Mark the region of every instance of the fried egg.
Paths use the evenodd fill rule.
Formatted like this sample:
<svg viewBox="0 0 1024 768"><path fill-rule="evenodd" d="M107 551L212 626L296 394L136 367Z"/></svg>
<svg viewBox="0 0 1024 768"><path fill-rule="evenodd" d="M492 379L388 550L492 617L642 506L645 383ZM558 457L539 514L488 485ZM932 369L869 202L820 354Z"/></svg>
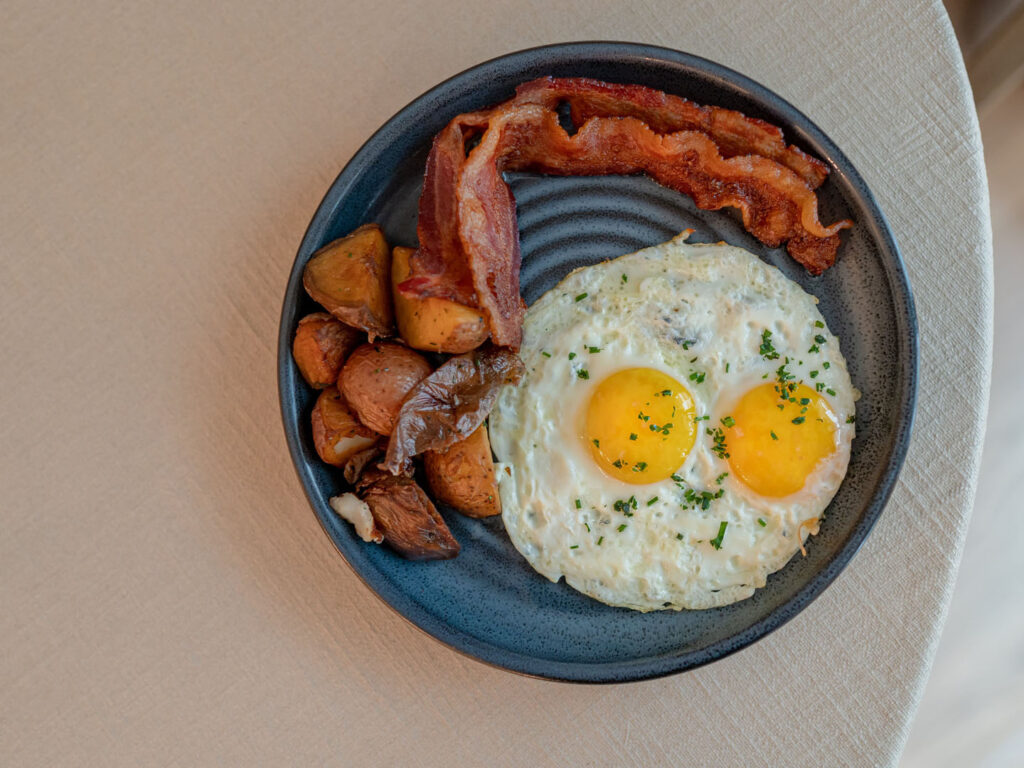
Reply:
<svg viewBox="0 0 1024 768"><path fill-rule="evenodd" d="M518 386L503 389L489 420L490 441L496 456L504 524L514 545L535 570L607 604L641 610L711 608L747 598L804 546L842 482L849 460L857 397L836 337L830 333L812 295L746 250L724 244L688 244L686 231L672 241L571 273L527 310L521 356L528 372Z"/></svg>

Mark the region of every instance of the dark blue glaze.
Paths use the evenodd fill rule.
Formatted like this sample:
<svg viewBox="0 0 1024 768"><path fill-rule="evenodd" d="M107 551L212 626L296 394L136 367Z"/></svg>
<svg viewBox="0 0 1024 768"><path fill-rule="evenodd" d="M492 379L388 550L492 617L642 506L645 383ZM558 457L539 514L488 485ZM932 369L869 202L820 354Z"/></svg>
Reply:
<svg viewBox="0 0 1024 768"><path fill-rule="evenodd" d="M433 88L389 120L353 157L326 194L303 239L286 290L280 328L278 361L281 410L291 455L310 502L325 531L363 581L399 613L442 642L477 659L522 673L567 681L618 682L656 677L700 666L745 647L785 623L818 596L852 558L885 507L907 449L914 410L917 370L916 320L907 276L892 234L864 181L837 147L806 117L770 90L716 63L676 51L634 44L599 42L555 45L515 53L481 64ZM750 599L715 610L642 614L604 605L536 574L511 546L499 519L474 520L443 510L463 552L453 561L418 563L403 560L385 548L364 543L328 509L327 498L346 489L339 472L319 462L310 437L309 414L316 395L302 381L289 351L297 319L316 308L301 289L302 268L316 248L367 221L380 222L391 244L415 245L416 205L431 137L455 114L487 106L511 96L516 84L547 74L644 84L704 103L734 108L784 127L786 139L829 163L833 173L820 191L822 221L851 217L856 227L844 234L838 264L821 277L810 277L781 250L766 248L745 232L733 212L700 212L690 200L641 177L546 178L519 174L509 177L518 203L523 258L522 292L530 303L572 269L664 241L688 226L696 230L694 241L727 241L755 252L819 298L830 329L839 337L855 385L863 394L849 472L805 558L798 555Z"/></svg>

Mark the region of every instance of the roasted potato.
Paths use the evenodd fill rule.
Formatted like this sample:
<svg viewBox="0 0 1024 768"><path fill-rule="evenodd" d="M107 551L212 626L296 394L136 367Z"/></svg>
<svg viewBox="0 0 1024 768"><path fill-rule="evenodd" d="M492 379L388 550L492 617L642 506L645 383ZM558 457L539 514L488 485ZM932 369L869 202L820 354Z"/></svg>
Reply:
<svg viewBox="0 0 1024 768"><path fill-rule="evenodd" d="M316 389L323 389L336 383L342 365L346 357L361 342L362 334L357 330L342 323L327 313L314 313L300 319L293 343L293 356L302 375L309 385Z"/></svg>
<svg viewBox="0 0 1024 768"><path fill-rule="evenodd" d="M422 355L398 343L385 341L362 345L351 354L339 374L338 387L361 422L379 434L389 435L393 428L397 415L408 392L432 371L431 366Z"/></svg>
<svg viewBox="0 0 1024 768"><path fill-rule="evenodd" d="M460 546L427 495L414 480L407 477L397 477L389 475L375 468L368 468L357 483L357 493L370 509L375 529L382 532L384 542L407 559L418 560L450 559L458 555Z"/></svg>
<svg viewBox="0 0 1024 768"><path fill-rule="evenodd" d="M393 250L391 274L395 313L399 334L408 345L417 349L456 354L467 352L481 345L487 338L489 332L483 315L476 309L443 298L411 298L401 294L397 286L408 278L410 272L409 261L414 249L397 247Z"/></svg>
<svg viewBox="0 0 1024 768"><path fill-rule="evenodd" d="M390 283L390 253L382 231L377 224L365 224L347 236L329 243L314 254L306 265L303 276L303 284L308 294L343 323L366 332L372 340L378 337L392 335L394 331L394 316Z"/></svg>
<svg viewBox="0 0 1024 768"><path fill-rule="evenodd" d="M352 413L336 387L331 386L321 393L314 407L311 418L313 438L317 452L323 461L334 466L342 466L354 455L375 444L379 438L375 433L361 424Z"/></svg>
<svg viewBox="0 0 1024 768"><path fill-rule="evenodd" d="M466 438L443 450L424 452L424 465L428 486L435 500L448 505L466 515L479 518L500 514L501 508L486 425L482 424Z"/></svg>

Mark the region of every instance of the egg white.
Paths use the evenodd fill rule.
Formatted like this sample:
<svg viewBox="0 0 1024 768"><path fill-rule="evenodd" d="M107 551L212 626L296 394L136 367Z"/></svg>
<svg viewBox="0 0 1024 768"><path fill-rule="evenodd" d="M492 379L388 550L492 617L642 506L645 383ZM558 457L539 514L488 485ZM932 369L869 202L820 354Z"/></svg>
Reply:
<svg viewBox="0 0 1024 768"><path fill-rule="evenodd" d="M687 231L670 242L573 272L536 302L526 314L521 355L528 371L518 386L504 388L489 419L490 440L496 455L504 524L516 548L538 572L555 582L563 576L570 586L605 603L639 610L712 608L745 598L799 551L839 487L849 460L856 396L837 339L825 328L814 297L748 252L725 244L686 244ZM824 394L838 420L836 452L821 463L800 492L781 499L762 497L730 475L727 461L716 455L706 429L713 428L746 391L773 378L786 356L795 379L811 386L823 381L835 395ZM644 485L627 484L605 474L595 463L582 433L586 410L593 389L608 375L632 367L651 367L673 376L690 391L702 420L694 448L672 478ZM705 508L685 501L685 489L724 493ZM780 360L767 360L759 353L762 330L769 329ZM819 352L808 354L817 333L827 338ZM728 523L719 549L713 545L723 522ZM627 513L614 503L634 499Z"/></svg>

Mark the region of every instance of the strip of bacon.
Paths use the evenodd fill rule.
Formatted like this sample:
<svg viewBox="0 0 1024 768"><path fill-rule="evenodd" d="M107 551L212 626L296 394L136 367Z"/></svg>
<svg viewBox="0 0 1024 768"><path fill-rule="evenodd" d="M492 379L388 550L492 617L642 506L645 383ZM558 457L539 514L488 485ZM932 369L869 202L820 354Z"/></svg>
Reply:
<svg viewBox="0 0 1024 768"><path fill-rule="evenodd" d="M740 112L713 106L704 106L680 97L635 84L616 84L585 78L560 78L544 77L518 86L514 101L518 103L535 103L554 108L561 102L569 103L574 124L581 125L593 117L634 117L641 120L657 133L672 133L685 130L705 133L714 141L724 158L754 154L772 159L791 169L813 189L821 185L829 174L828 166L792 145L786 145L780 128L765 121L749 117Z"/></svg>
<svg viewBox="0 0 1024 768"><path fill-rule="evenodd" d="M795 173L771 160L756 155L723 158L714 142L704 134L693 130L660 135L636 118L591 118L572 137L561 128L553 111L536 105L524 105L491 119L492 129L499 125L505 136L505 157L497 157L497 168L504 170L526 170L555 175L593 175L646 173L661 184L691 196L699 208L711 210L729 206L740 208L745 228L765 244L775 247L797 238L797 253L790 251L811 273L818 274L833 263L840 230L852 225L843 220L826 227L818 219L816 194ZM466 176L471 169L468 163L459 184L459 195L466 195Z"/></svg>
<svg viewBox="0 0 1024 768"><path fill-rule="evenodd" d="M522 325L525 306L519 292L519 274L521 262L515 201L510 188L501 175L505 157L519 146L515 115L525 108L511 107L495 111L479 144L470 153L459 176L456 192L458 203L458 233L463 248L468 257L479 308L487 320L495 344L518 349L522 338Z"/></svg>

